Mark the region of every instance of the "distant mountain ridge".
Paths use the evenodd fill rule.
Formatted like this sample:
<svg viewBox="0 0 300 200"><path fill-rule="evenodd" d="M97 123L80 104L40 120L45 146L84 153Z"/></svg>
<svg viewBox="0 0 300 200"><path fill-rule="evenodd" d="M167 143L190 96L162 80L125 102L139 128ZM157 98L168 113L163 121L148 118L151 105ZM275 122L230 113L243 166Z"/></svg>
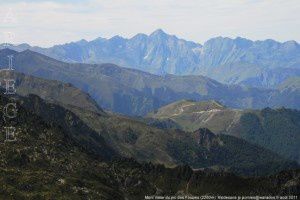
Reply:
<svg viewBox="0 0 300 200"><path fill-rule="evenodd" d="M15 80L15 85L17 94L24 96L31 94L34 94L39 96L43 99L53 103L60 104L64 106L74 106L78 107L95 112L102 113L104 112L90 96L79 89L75 87L68 83L65 84L61 82L54 80L47 80L28 75L14 71L2 70L4 71L0 71L0 78L5 77L6 79L10 79Z"/></svg>
<svg viewBox="0 0 300 200"><path fill-rule="evenodd" d="M7 55L14 55L14 66L17 71L45 79L56 80L72 84L76 87L88 93L102 108L128 115L144 115L162 106L181 99L204 100L208 100L213 99L227 106L235 108L256 108L285 106L292 108L300 108L299 99L295 98L300 93L296 90L288 90L284 93L279 90L271 90L243 87L235 85L225 85L204 76L179 76L171 75L159 76L137 70L120 67L113 64L100 64L102 65L91 64L65 63L35 52L28 50L22 52L18 52L8 49L0 50L0 65L4 69L8 62Z"/></svg>
<svg viewBox="0 0 300 200"><path fill-rule="evenodd" d="M56 45L50 48L31 47L26 44L19 45L11 48L18 50L30 49L41 53L62 61L70 62L91 63L113 63L125 67L137 69L156 74L195 75L204 75L224 83L235 84L243 84L248 86L257 87L275 88L285 80L290 77L295 76L300 76L300 45L294 41L289 41L282 43L273 40L253 41L238 37L234 39L219 37L213 38L209 40L202 45L197 43L180 39L173 35L170 35L159 29L149 35L139 34L129 39L118 36L113 37L109 39L100 38L90 41L82 40L61 45Z"/></svg>

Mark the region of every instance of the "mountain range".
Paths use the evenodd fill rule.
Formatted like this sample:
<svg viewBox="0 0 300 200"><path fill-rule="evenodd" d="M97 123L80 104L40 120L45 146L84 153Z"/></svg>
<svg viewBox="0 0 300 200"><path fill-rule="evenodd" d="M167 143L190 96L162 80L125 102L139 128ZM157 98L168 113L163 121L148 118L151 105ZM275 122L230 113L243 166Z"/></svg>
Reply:
<svg viewBox="0 0 300 200"><path fill-rule="evenodd" d="M236 108L263 108L268 106L273 107L286 107L299 109L299 85L297 81L285 81L282 86L277 89L267 89L251 88L244 86L222 84L212 79L202 76L193 76L195 75L183 76L169 75L159 76L133 69L129 69L112 64L90 64L68 63L62 62L38 53L28 50L18 52L8 49L0 50L0 64L4 69L8 64L7 55L14 55L13 65L16 70L25 74L46 79L63 81L65 84L70 83L76 87L88 93L90 97L94 99L96 103L104 109L128 115L144 115L160 107L181 99L206 100L214 99L229 107Z"/></svg>
<svg viewBox="0 0 300 200"><path fill-rule="evenodd" d="M82 97L87 95L83 92L76 90L71 86L65 90L58 90L60 95L54 95L50 99L46 91L51 91L54 85L63 85L57 81L45 80L14 72L8 72L4 77L14 77L17 81L16 87L21 88L18 93L23 96L20 100L20 104L23 108L40 117L45 123L54 123L62 128L69 133L73 140L81 145L88 151L96 155L100 154L106 158L119 155L129 158L132 157L141 162L151 162L168 166L173 167L179 164L187 164L195 168L220 167L226 170L237 174L254 176L272 174L283 169L297 168L297 164L257 145L253 145L242 140L231 136L221 135L216 135L208 130L204 129L197 130L192 133L176 130L158 129L136 120L124 116L120 116L112 113L107 113L100 108L96 109L88 109L87 105L93 105L93 100L89 99L83 101ZM76 105L68 103L71 95L73 102L82 102ZM262 157L256 157L258 153ZM43 99L35 95L40 95ZM243 145L243 150L239 149Z"/></svg>
<svg viewBox="0 0 300 200"><path fill-rule="evenodd" d="M203 75L223 83L244 85L254 87L275 88L288 78L300 76L300 45L294 41L289 41L282 43L270 39L262 41L253 41L239 37L234 39L223 37L217 37L209 40L202 45L198 43L180 39L173 35L170 35L159 29L148 35L142 34L138 34L129 39L124 38L119 36L115 36L109 39L100 38L90 41L83 40L55 46L48 48L32 47L27 44L15 45L9 47L19 51L29 49L62 61L69 62L97 64L104 63L113 63L124 67L136 69L156 74L193 75Z"/></svg>
<svg viewBox="0 0 300 200"><path fill-rule="evenodd" d="M15 71L0 70L0 81L9 78L16 80L17 95L10 99L0 90L0 111L9 102L13 101L18 104L18 118L7 120L0 118L0 127L10 125L15 127L17 131L17 140L13 143L2 143L0 147L0 169L1 179L0 198L7 199L40 199L44 198L55 199L142 199L147 195L205 195L209 194L228 195L299 195L299 181L299 165L291 160L267 148L263 145L257 145L254 141L250 142L241 137L214 133L206 128L200 128L190 132L177 129L164 129L149 125L139 118L129 117L105 111L93 99L90 95L84 92L85 87L78 89L72 84L56 80L57 77L67 77L75 84L82 80L81 84L85 86L85 79L89 75L82 68L91 70L94 75L93 67L99 70L94 76L106 77L115 77L115 71L122 73L137 72L132 77L154 76L150 74L123 68L113 65L81 65L64 63L30 51L18 53L7 49L0 52L1 60L1 66L6 66L5 59L7 55L13 54L15 59ZM282 89L293 91L297 88L297 79L292 79L282 85ZM285 134L292 131L297 134L298 129L292 130L288 124L286 132L282 132L285 121L279 124L282 128L277 131ZM220 86L224 85L205 77L196 77L196 84L200 79L211 82ZM275 112L266 112L270 119L283 117ZM273 144L277 135L268 134L268 137ZM212 106L225 107L216 101L212 101ZM250 122L250 129L259 130ZM121 80L122 76L118 75L113 81ZM1 134L0 141L3 142L5 134ZM294 112L289 111L284 116L288 116ZM45 79L50 74L53 80ZM298 121L293 114L291 120ZM37 74L41 77L36 77L28 74ZM18 72L24 70L27 74ZM176 80L178 76L171 76ZM166 77L155 76L163 79ZM297 136L293 140L298 141ZM176 87L180 86L179 82Z"/></svg>
<svg viewBox="0 0 300 200"><path fill-rule="evenodd" d="M23 44L0 44L0 114L0 155L0 199L85 199L126 200L165 199L158 196L177 196L177 199L223 198L218 196L250 198L259 196L293 198L300 194L300 46L296 41L278 42L273 40L253 41L239 37L234 39L223 37L212 38L203 44L182 39L158 29L149 35L139 34L127 39L117 35L109 39L100 38L90 41L83 40L45 48ZM15 80L16 94L9 95L5 93L7 79ZM14 128L16 140L7 142L5 127ZM16 103L16 117L6 117L9 103ZM14 70L7 70L9 65Z"/></svg>

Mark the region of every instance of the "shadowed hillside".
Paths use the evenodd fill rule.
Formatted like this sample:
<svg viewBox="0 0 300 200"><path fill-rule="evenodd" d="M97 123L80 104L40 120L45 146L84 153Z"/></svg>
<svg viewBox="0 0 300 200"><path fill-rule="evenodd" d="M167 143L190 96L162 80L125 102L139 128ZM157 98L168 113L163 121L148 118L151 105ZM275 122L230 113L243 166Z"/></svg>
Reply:
<svg viewBox="0 0 300 200"><path fill-rule="evenodd" d="M188 164L195 168L217 167L224 168L224 170L248 176L253 176L271 174L278 172L284 169L296 168L297 164L284 159L272 152L258 146L250 144L240 139L227 136L216 136L211 133L213 139L207 141L208 143L200 143L198 137L205 137L206 132L201 131L192 133L176 130L165 130L155 128L125 117L114 115L105 115L75 107L70 108L76 115L69 111L57 105L46 103L36 96L31 95L23 100L21 105L40 116L47 122L54 122L72 133L73 137L90 151L96 154L105 147L101 138L116 152L125 157L132 157L140 161L144 161L173 166L180 164ZM79 133L84 132L84 137ZM219 141L216 144L215 140Z"/></svg>
<svg viewBox="0 0 300 200"><path fill-rule="evenodd" d="M8 71L0 71L0 77L5 77L6 79L10 79L15 80L15 86L17 89L17 94L22 95L35 94L46 100L50 102L61 104L65 106L73 106L80 107L84 109L96 112L103 112L101 108L97 104L90 96L79 89L67 83L67 84L54 80L47 80L28 75L14 71Z"/></svg>
<svg viewBox="0 0 300 200"><path fill-rule="evenodd" d="M238 194L244 195L255 194L263 195L288 194L299 195L299 171L288 171L268 177L252 178L242 178L229 173L206 170L194 171L187 166L179 166L172 169L149 163L140 164L132 159L119 158L112 161L113 154L106 154L112 151L104 145L101 150L94 152L78 139L79 136L88 138L85 131L79 129L77 134L70 128L49 119L44 119L23 107L35 97L22 98L21 105L18 105L18 117L13 120L4 122L0 117L0 126L9 124L15 126L17 131L17 141L1 143L0 150L0 169L1 179L0 198L7 199L76 199L121 199L140 200L146 195L164 195L187 194L192 195L217 194L227 195ZM0 94L0 109L10 101ZM54 107L53 112L60 112L62 108ZM73 119L71 124L81 124L77 120ZM223 183L230 180L230 184ZM205 139L203 144L208 144Z"/></svg>
<svg viewBox="0 0 300 200"><path fill-rule="evenodd" d="M177 124L176 128L180 127L185 130L193 131L203 127L209 128L209 129L218 134L222 134L231 135L245 140L251 143L257 144L273 151L289 159L295 160L299 162L300 154L300 112L296 110L282 108L278 109L272 109L268 108L260 110L240 110L227 108L214 101L205 102L185 101L179 101L161 108L155 112L149 114L148 117L158 120L172 120L174 124Z"/></svg>
<svg viewBox="0 0 300 200"><path fill-rule="evenodd" d="M188 164L195 168L218 166L227 170L246 175L258 175L274 173L282 169L293 168L295 164L281 158L277 155L262 148L246 143L242 140L231 138L227 138L223 139L216 136L220 142L214 145L214 149L206 148L204 144L199 144L192 134L183 131L175 130L160 129L149 126L142 122L123 116L105 113L99 108L90 106L95 104L88 98L83 98L88 96L84 93L71 86L64 90L58 90L59 96L56 93L52 94L51 91L45 93L44 89L48 90L57 85L61 85L60 82L34 78L30 76L15 73L9 75L14 75L18 80L18 84L22 95L27 95L33 93L43 96L52 103L45 102L37 96L31 95L21 101L23 106L40 116L48 123L54 122L72 133L73 137L79 142L91 151L95 153L101 151L103 140L119 154L126 157L132 157L140 161L149 161L164 164L168 166L173 166L184 163ZM80 104L74 104L69 96L73 90L76 95L72 96L73 102L83 102ZM263 165L270 166L272 162L275 168L262 168L256 167ZM241 150L234 147L239 144L245 145L245 149ZM53 101L65 107L65 109L57 105L53 104ZM96 110L86 109L88 106L92 108L97 108ZM216 101L214 106L221 106ZM84 132L86 137L82 137L81 132ZM257 153L263 155L262 157L257 157ZM228 147L224 140L229 141ZM30 80L33 82L25 81L23 80ZM232 142L237 144L232 146ZM219 153L224 151L224 155ZM244 157L248 154L252 156ZM239 162L244 159L244 163ZM99 138L99 134L103 139ZM230 157L231 159L224 159Z"/></svg>

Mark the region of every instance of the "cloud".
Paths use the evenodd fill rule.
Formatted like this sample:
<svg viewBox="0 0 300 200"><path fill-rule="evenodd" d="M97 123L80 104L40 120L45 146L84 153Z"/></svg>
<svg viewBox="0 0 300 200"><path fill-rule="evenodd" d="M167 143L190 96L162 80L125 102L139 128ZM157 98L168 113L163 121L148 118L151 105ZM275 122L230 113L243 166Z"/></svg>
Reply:
<svg viewBox="0 0 300 200"><path fill-rule="evenodd" d="M16 16L17 20L13 23L0 23L0 32L13 32L15 36L14 43L20 43L25 42L36 45L49 46L56 44L79 40L84 38L89 40L99 37L111 37L115 35L121 35L127 37L131 37L137 33L143 32L148 34L158 28L161 28L170 33L186 39L202 43L211 37L220 36L236 37L237 36L245 37L256 40L271 38L281 41L290 40L295 40L300 41L300 12L300 2L297 0L291 0L287 1L281 0L212 0L208 1L204 0L142 0L68 0L14 0L0 3L0 21L5 17L5 13L11 9ZM0 40L4 40L3 33Z"/></svg>

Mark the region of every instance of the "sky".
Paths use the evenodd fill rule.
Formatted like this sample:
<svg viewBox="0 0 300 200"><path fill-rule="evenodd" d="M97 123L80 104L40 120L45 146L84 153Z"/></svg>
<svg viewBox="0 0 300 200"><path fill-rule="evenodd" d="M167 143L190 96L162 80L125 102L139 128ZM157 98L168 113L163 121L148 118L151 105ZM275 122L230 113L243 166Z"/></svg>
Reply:
<svg viewBox="0 0 300 200"><path fill-rule="evenodd" d="M235 38L239 36L253 40L258 40L273 39L281 42L291 40L300 41L300 0L8 0L0 0L0 43L6 42L15 44L26 43L39 46L48 47L55 45L83 39L90 40L100 37L108 38L118 35L128 38L132 37L138 33L142 33L149 34L159 28L172 35L202 44L210 38L219 36Z"/></svg>

